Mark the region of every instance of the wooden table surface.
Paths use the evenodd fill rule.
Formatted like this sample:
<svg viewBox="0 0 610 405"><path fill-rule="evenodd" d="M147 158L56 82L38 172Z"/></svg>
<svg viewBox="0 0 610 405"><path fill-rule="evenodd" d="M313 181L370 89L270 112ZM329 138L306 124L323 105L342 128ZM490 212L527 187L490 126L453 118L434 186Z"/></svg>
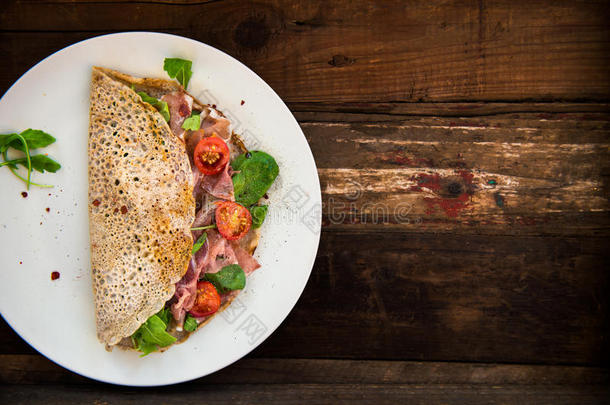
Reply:
<svg viewBox="0 0 610 405"><path fill-rule="evenodd" d="M193 38L228 52L259 74L286 102L303 128L316 160L323 193L323 229L317 259L305 291L291 314L272 336L247 357L214 375L176 386L146 390L100 384L62 369L37 353L0 321L0 402L5 403L277 403L463 403L603 403L610 400L609 244L610 106L610 4L606 1L483 0L475 1L256 1L139 1L47 0L2 2L0 13L0 95L38 60L74 42L106 33L134 30L167 32Z"/></svg>

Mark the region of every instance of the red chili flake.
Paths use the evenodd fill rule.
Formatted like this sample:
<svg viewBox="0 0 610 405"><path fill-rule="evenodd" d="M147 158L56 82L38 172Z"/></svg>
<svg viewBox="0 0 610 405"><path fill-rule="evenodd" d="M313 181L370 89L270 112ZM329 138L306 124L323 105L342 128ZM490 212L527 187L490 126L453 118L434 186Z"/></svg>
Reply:
<svg viewBox="0 0 610 405"><path fill-rule="evenodd" d="M51 274L51 280L56 280L60 278L60 273L56 271L53 271Z"/></svg>
<svg viewBox="0 0 610 405"><path fill-rule="evenodd" d="M126 214L128 211L127 207L126 206L122 206L121 208L121 212L122 214Z"/></svg>
<svg viewBox="0 0 610 405"><path fill-rule="evenodd" d="M114 212L115 214L118 212L118 208L116 208L113 210L113 214Z"/></svg>
<svg viewBox="0 0 610 405"><path fill-rule="evenodd" d="M21 260L19 263L20 265L24 263L22 262Z"/></svg>
<svg viewBox="0 0 610 405"><path fill-rule="evenodd" d="M46 212L50 212L50 208L48 207L44 210L46 210Z"/></svg>
<svg viewBox="0 0 610 405"><path fill-rule="evenodd" d="M184 103L180 105L179 109L179 113L182 117L186 117L189 115L190 111L189 106L185 103Z"/></svg>
<svg viewBox="0 0 610 405"><path fill-rule="evenodd" d="M245 103L245 101L243 100L241 100L240 105L244 105Z"/></svg>
<svg viewBox="0 0 610 405"><path fill-rule="evenodd" d="M51 193L49 193L48 196L51 196Z"/></svg>
<svg viewBox="0 0 610 405"><path fill-rule="evenodd" d="M21 193L22 197L25 198L28 196L28 193L24 191L24 192Z"/></svg>
<svg viewBox="0 0 610 405"><path fill-rule="evenodd" d="M216 104L212 104L212 106L215 110L217 108Z"/></svg>
<svg viewBox="0 0 610 405"><path fill-rule="evenodd" d="M97 199L93 201L92 204L97 207L98 206L102 203Z"/></svg>

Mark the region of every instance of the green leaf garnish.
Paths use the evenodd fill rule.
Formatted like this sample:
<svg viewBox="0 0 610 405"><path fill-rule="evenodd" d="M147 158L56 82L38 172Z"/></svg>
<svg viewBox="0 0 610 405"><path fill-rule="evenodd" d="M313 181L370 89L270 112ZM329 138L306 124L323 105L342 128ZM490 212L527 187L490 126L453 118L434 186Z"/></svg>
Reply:
<svg viewBox="0 0 610 405"><path fill-rule="evenodd" d="M170 78L176 78L181 85L186 89L192 75L191 66L192 68L192 62L188 60L177 58L165 58L164 63L164 69L168 74Z"/></svg>
<svg viewBox="0 0 610 405"><path fill-rule="evenodd" d="M10 134L7 138L3 138L3 143L0 149L2 153L5 163L8 165L11 172L26 183L26 189L29 190L32 167L31 162L30 156L29 149L26 139L20 134ZM14 140L18 140L21 144L24 150L27 170L27 179L25 179L16 173L16 165L11 163L8 158L7 151L11 144Z"/></svg>
<svg viewBox="0 0 610 405"><path fill-rule="evenodd" d="M252 228L257 229L255 228L259 228L262 224L267 214L268 210L268 206L267 205L263 205L261 206L254 206L250 207L249 211L250 211L252 218Z"/></svg>
<svg viewBox="0 0 610 405"><path fill-rule="evenodd" d="M190 117L186 119L182 125L182 129L190 130L194 131L200 129L201 123L201 119L200 114L194 113L190 116Z"/></svg>
<svg viewBox="0 0 610 405"><path fill-rule="evenodd" d="M27 129L20 134L30 150L45 147L55 142L56 140L53 136L41 130ZM14 138L11 140L8 140L18 134L10 134L6 135L0 135L0 148L9 147L25 152L25 149L22 141Z"/></svg>
<svg viewBox="0 0 610 405"><path fill-rule="evenodd" d="M167 102L157 99L148 95L147 93L141 91L136 93L141 97L143 101L149 103L159 111L167 123L170 119L170 114Z"/></svg>
<svg viewBox="0 0 610 405"><path fill-rule="evenodd" d="M189 314L187 314L183 325L183 329L186 331L191 332L195 331L197 328L198 324L194 317L193 317Z"/></svg>
<svg viewBox="0 0 610 405"><path fill-rule="evenodd" d="M192 250L192 255L193 255L199 250L202 248L207 238L207 233L204 232L197 240L194 244Z"/></svg>
<svg viewBox="0 0 610 405"><path fill-rule="evenodd" d="M51 185L39 184L31 181L31 173L33 169L43 173L47 171L55 173L62 166L57 162L45 155L39 155L31 156L30 151L48 146L56 141L54 137L43 131L29 128L23 131L19 134L4 134L0 135L0 151L4 161L0 163L0 167L7 166L16 177L25 182L28 190L30 185L42 187L54 187ZM8 159L8 152L9 148L21 151L26 155L22 158ZM23 166L28 170L26 179L17 173L18 164Z"/></svg>
<svg viewBox="0 0 610 405"><path fill-rule="evenodd" d="M242 268L236 264L223 267L218 273L206 273L205 276L206 280L211 282L216 288L220 295L233 290L244 289L246 282L246 277Z"/></svg>
<svg viewBox="0 0 610 405"><path fill-rule="evenodd" d="M171 316L170 309L168 308L163 308L163 309L159 311L156 315L167 325L169 325L170 320Z"/></svg>
<svg viewBox="0 0 610 405"><path fill-rule="evenodd" d="M169 322L169 309L163 309L158 313L150 317L131 337L134 348L143 353L142 356L147 355L152 352L158 350L159 347L165 347L170 345L176 341L176 338L165 331Z"/></svg>
<svg viewBox="0 0 610 405"><path fill-rule="evenodd" d="M32 169L42 173L46 171L54 173L62 167L59 163L45 155L35 155L30 157L30 161ZM19 158L0 163L0 167L3 166L8 165L13 168L17 168L17 165L20 164L27 168L27 158Z"/></svg>

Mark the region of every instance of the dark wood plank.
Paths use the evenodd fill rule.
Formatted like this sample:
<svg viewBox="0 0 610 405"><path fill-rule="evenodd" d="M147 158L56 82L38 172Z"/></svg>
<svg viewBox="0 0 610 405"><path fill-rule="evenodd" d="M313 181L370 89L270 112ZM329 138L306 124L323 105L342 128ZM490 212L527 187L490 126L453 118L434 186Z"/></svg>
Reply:
<svg viewBox="0 0 610 405"><path fill-rule="evenodd" d="M315 155L325 196L323 212L325 229L339 230L345 227L362 230L381 225L385 231L433 232L528 235L608 235L608 188L607 181L610 134L608 106L600 104L536 103L397 103L386 105L369 104L373 108L367 113L356 112L362 105L343 104L339 105L298 103L291 107L301 109L296 112Z"/></svg>
<svg viewBox="0 0 610 405"><path fill-rule="evenodd" d="M486 111L477 108L482 115L467 117L301 112L297 113L316 160L322 186L325 224L330 230L356 227L360 230L378 228L395 231L464 233L487 234L608 235L610 225L608 175L610 171L610 114L606 112L500 113L493 106ZM513 105L515 109L531 109L527 106Z"/></svg>
<svg viewBox="0 0 610 405"><path fill-rule="evenodd" d="M545 386L562 385L583 386L608 385L610 381L610 372L606 369L590 367L459 363L396 361L354 360L245 358L218 372L197 380L194 384L201 385L234 384L410 384L493 385L541 385ZM0 383L9 384L37 384L41 383L80 384L89 384L93 381L80 376L57 365L40 355L0 355Z"/></svg>
<svg viewBox="0 0 610 405"><path fill-rule="evenodd" d="M368 358L543 363L610 364L607 290L609 286L607 238L588 238L530 237L430 234L359 231L323 232L317 260L308 285L292 313L279 329L253 353L257 356L274 357L293 357L298 350L299 357L325 357L330 353L337 358Z"/></svg>
<svg viewBox="0 0 610 405"><path fill-rule="evenodd" d="M373 3L366 0L350 1L265 1L246 3L239 1L170 3L152 1L128 2L50 1L6 1L0 12L0 50L11 62L0 72L0 92L5 89L40 58L69 43L107 31L146 30L174 32L199 40L219 48L238 58L260 74L285 100L292 102L499 100L607 100L610 91L608 1L464 1L448 3L440 0L407 2L397 1Z"/></svg>
<svg viewBox="0 0 610 405"><path fill-rule="evenodd" d="M608 389L603 387L541 386L530 387L429 385L418 386L401 384L382 385L370 384L300 384L214 385L198 386L194 384L182 384L179 389L174 388L132 389L110 386L18 386L3 387L0 393L0 400L12 404L77 404L88 403L105 404L109 403L116 404L160 403L187 404L197 403L210 404L255 404L259 403L272 404L371 404L376 405L405 403L418 404L480 404L499 403L574 404L582 405L607 403Z"/></svg>

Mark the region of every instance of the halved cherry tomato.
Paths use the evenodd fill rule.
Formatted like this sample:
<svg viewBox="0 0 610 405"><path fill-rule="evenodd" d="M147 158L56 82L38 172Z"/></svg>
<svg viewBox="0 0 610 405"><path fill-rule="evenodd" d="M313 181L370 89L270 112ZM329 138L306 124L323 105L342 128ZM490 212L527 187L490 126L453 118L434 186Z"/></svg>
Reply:
<svg viewBox="0 0 610 405"><path fill-rule="evenodd" d="M229 150L227 144L219 137L214 134L211 136L202 138L195 148L193 157L195 164L201 173L208 175L216 174L223 170L229 160Z"/></svg>
<svg viewBox="0 0 610 405"><path fill-rule="evenodd" d="M244 236L249 230L252 224L252 218L248 209L237 203L230 201L224 201L217 204L215 215L216 223L218 230L223 237L228 240L237 240Z"/></svg>
<svg viewBox="0 0 610 405"><path fill-rule="evenodd" d="M201 281L197 283L197 294L194 305L189 312L195 317L202 317L210 315L214 313L219 309L221 302L220 296L213 284L207 281Z"/></svg>

